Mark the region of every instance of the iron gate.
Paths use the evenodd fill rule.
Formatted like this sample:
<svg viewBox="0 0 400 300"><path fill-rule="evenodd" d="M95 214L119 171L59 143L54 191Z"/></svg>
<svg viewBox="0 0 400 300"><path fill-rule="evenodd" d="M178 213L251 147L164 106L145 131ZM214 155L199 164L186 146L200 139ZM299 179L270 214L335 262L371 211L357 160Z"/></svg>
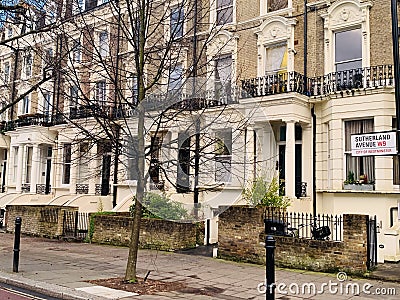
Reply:
<svg viewBox="0 0 400 300"><path fill-rule="evenodd" d="M367 230L368 228L367 237L367 266L368 270L370 270L377 266L377 221L376 216L369 218L368 223Z"/></svg>
<svg viewBox="0 0 400 300"><path fill-rule="evenodd" d="M81 213L77 211L64 211L63 220L63 235L65 238L84 239L87 237L89 220L89 213Z"/></svg>

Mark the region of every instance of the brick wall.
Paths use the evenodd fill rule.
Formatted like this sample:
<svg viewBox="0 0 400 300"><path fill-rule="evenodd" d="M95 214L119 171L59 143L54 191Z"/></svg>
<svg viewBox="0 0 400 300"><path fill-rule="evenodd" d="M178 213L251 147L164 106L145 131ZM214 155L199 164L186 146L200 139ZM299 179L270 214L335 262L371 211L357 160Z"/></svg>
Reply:
<svg viewBox="0 0 400 300"><path fill-rule="evenodd" d="M341 270L351 273L364 273L367 269L367 228L368 216L364 215L343 215L343 242L324 241L304 239L288 237L275 237L276 241L275 261L277 266L320 271L331 272ZM260 243L265 241L263 217L263 209L240 206L234 206L222 213L219 218L218 238L219 242L218 253L221 258L265 264L265 248Z"/></svg>
<svg viewBox="0 0 400 300"><path fill-rule="evenodd" d="M196 224L186 223L179 223L165 220L153 219L142 219L140 235L140 247L143 248L165 250L173 250L191 248L195 247L196 243ZM132 218L127 216L101 215L93 215L94 228L92 242L125 246L129 245L132 222Z"/></svg>
<svg viewBox="0 0 400 300"><path fill-rule="evenodd" d="M40 205L36 206L32 205L28 205L24 206L20 205L6 206L6 216L7 232L14 232L15 226L15 221L16 217L22 217L21 233L38 236L51 237L58 237L62 235L63 227L63 219L64 211L78 211L77 207L48 206Z"/></svg>

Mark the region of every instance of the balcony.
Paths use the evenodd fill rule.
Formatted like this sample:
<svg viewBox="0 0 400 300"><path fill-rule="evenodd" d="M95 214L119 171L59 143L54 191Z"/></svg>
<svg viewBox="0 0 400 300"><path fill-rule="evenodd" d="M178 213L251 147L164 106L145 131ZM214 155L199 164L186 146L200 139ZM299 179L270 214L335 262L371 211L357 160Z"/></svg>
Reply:
<svg viewBox="0 0 400 300"><path fill-rule="evenodd" d="M345 71L335 72L322 76L307 79L308 94L311 96L319 96L334 93L339 93L342 97L344 93L354 95L355 91L380 88L385 87L394 86L394 80L393 65L381 65L370 67L346 70Z"/></svg>
<svg viewBox="0 0 400 300"><path fill-rule="evenodd" d="M301 74L296 72L277 73L255 78L242 80L242 87L241 98L256 97L293 92L299 93L311 97L324 96L330 94L338 94L342 96L346 95L355 95L356 91L394 86L393 65L381 65L354 69L330 73L326 75L308 78Z"/></svg>
<svg viewBox="0 0 400 300"><path fill-rule="evenodd" d="M14 120L6 122L4 122L0 125L0 129L4 131L9 131L14 130L18 128L29 126L43 126L47 127L51 125L50 121L50 117L48 115L36 114L31 114L27 115L19 116L19 119Z"/></svg>

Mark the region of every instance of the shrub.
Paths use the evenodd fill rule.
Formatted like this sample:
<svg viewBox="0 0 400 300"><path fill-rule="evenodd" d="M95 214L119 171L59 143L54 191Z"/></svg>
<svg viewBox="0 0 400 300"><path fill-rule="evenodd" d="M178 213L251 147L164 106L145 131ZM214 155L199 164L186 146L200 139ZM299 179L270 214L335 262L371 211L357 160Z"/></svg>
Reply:
<svg viewBox="0 0 400 300"><path fill-rule="evenodd" d="M269 182L263 177L257 177L252 183L249 187L243 189L242 195L243 199L249 204L255 206L266 206L273 207L286 208L290 205L290 201L287 197L279 195L279 186L277 177L272 178L271 182Z"/></svg>
<svg viewBox="0 0 400 300"><path fill-rule="evenodd" d="M144 195L142 214L143 217L154 218L172 220L181 220L188 217L187 211L180 202L171 201L167 196L149 192ZM135 203L131 205L130 210L131 216L134 216Z"/></svg>

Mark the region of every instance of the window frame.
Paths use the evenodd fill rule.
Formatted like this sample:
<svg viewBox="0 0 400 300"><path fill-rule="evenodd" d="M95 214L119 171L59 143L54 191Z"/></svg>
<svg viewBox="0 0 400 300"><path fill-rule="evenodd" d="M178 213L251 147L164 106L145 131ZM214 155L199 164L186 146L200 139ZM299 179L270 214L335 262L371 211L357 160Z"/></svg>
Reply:
<svg viewBox="0 0 400 300"><path fill-rule="evenodd" d="M171 7L170 12L170 38L173 40L177 40L183 37L184 32L184 28L185 12L184 7L182 3L179 4ZM172 18L177 14L177 18Z"/></svg>
<svg viewBox="0 0 400 300"><path fill-rule="evenodd" d="M109 32L106 30L102 30L98 33L99 49L98 47L100 57L103 58L108 57L109 55Z"/></svg>
<svg viewBox="0 0 400 300"><path fill-rule="evenodd" d="M23 66L25 78L30 78L32 76L33 58L32 54L30 53L29 53L24 56L24 61Z"/></svg>
<svg viewBox="0 0 400 300"><path fill-rule="evenodd" d="M370 133L374 132L375 127L374 117L370 118L366 117L361 119L354 119L344 120L343 124L344 150L344 169L345 175L344 177L346 181L349 173L353 171L355 180L357 181L360 175L366 174L367 175L367 180L375 184L376 176L375 156L368 156L352 157L351 154L351 138L350 138L352 134L357 134ZM371 126L371 129L362 128L361 132L351 132L347 133L346 129L347 125L345 124L350 124L350 122L372 122L369 124L365 124L360 123L358 126L362 127L365 126ZM360 164L356 167L360 170L358 175L357 170L352 170L350 165L348 167L349 159L354 159L354 164ZM367 163L370 158L373 162L368 162L372 165L371 168L371 173L367 174L367 167L363 165Z"/></svg>
<svg viewBox="0 0 400 300"><path fill-rule="evenodd" d="M341 28L343 29L333 31L333 38L334 42L333 49L333 68L334 72L344 72L348 70L359 69L361 69L363 65L362 36L362 31L361 27L350 27L348 28ZM338 47L337 38L338 34L341 34L347 32L356 31L354 30L359 30L360 33L359 38L360 53L360 57L352 59L343 60L337 61L338 50L337 47ZM341 70L338 71L337 65L357 62L358 60L360 64L360 66L354 68L354 67L347 69L348 68Z"/></svg>
<svg viewBox="0 0 400 300"><path fill-rule="evenodd" d="M107 102L107 85L106 80L100 80L95 83L95 98L96 104L97 104L101 106L105 106Z"/></svg>
<svg viewBox="0 0 400 300"><path fill-rule="evenodd" d="M215 130L215 147L214 152L215 170L214 174L215 182L220 183L232 183L232 159L233 139L233 135L232 128L225 128L227 129ZM223 170L224 168L224 172L220 171L222 166ZM221 144L223 148L221 152ZM230 166L227 169L226 165Z"/></svg>
<svg viewBox="0 0 400 300"><path fill-rule="evenodd" d="M234 9L235 5L234 0L216 0L216 18L215 20L217 25L220 26L233 23L234 21ZM231 10L231 12L227 17L226 15L226 11L228 11ZM228 5L220 2L224 2L225 1L229 1Z"/></svg>
<svg viewBox="0 0 400 300"><path fill-rule="evenodd" d="M27 146L26 150L25 169L25 182L23 183L30 184L32 183L32 175L31 177L32 169L33 151L33 147L31 146Z"/></svg>
<svg viewBox="0 0 400 300"><path fill-rule="evenodd" d="M70 184L71 180L71 174L72 154L72 144L70 143L64 143L63 146L63 166L62 179L62 183L63 185L67 185Z"/></svg>

